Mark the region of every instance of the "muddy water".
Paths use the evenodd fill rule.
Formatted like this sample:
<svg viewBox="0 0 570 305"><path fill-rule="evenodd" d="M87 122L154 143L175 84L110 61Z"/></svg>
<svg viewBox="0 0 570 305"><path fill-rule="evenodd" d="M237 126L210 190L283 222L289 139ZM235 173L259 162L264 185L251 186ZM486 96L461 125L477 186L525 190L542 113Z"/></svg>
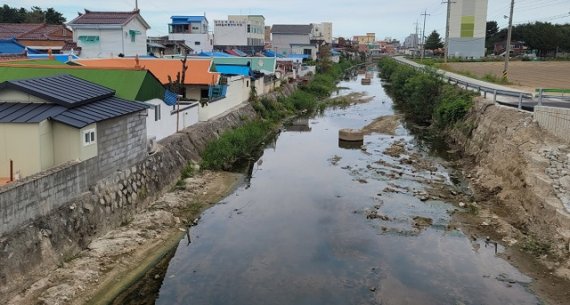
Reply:
<svg viewBox="0 0 570 305"><path fill-rule="evenodd" d="M251 180L222 202L205 213L198 226L192 228L190 238L181 241L174 257L170 262L159 293L143 300L152 304L151 298L156 298L156 304L328 304L540 304L539 299L526 289L531 280L496 255L502 251L501 246L465 236L461 231L448 229L450 214L456 207L431 196L422 201L413 193L425 189L431 183L452 184L444 161L427 153L403 127L397 128L395 137L376 133L365 137L363 148L351 149L339 147L337 136L339 128L361 128L379 116L394 114L391 101L376 78L371 86L362 86L359 79L339 84L347 88L337 94L365 91L367 95L376 97L370 102L341 109L329 109L319 116L296 122L280 134L275 143L269 145L253 168ZM399 161L414 153L422 154L421 161L431 165L420 168ZM386 155L384 151L397 141L401 141L406 152L399 157ZM432 226L416 226L417 216L431 219Z"/></svg>

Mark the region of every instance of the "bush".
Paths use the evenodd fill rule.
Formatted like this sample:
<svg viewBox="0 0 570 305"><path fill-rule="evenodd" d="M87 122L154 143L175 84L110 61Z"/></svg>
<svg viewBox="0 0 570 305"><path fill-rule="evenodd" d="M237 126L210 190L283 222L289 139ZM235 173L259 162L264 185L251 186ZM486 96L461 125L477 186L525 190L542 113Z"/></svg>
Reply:
<svg viewBox="0 0 570 305"><path fill-rule="evenodd" d="M218 170L229 170L238 161L243 158L247 158L253 151L257 150L259 146L264 140L272 128L272 124L267 121L259 121L250 122L236 129L228 131L221 135L219 139L208 144L202 156L202 162L201 167L205 169Z"/></svg>
<svg viewBox="0 0 570 305"><path fill-rule="evenodd" d="M454 124L458 121L465 117L472 105L473 94L471 92L449 85L443 83L440 76L435 70L428 68L421 70L417 70L405 65L400 64L392 58L384 58L379 63L382 77L390 82L388 89L388 93L392 95L396 104L400 109L412 122L422 125L431 125L434 127L443 129Z"/></svg>

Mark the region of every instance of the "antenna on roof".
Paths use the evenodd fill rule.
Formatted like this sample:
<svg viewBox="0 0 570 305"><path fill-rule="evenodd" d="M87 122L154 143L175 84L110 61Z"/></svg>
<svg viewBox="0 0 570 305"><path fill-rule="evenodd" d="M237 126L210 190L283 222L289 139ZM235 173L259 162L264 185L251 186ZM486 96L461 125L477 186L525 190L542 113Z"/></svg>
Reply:
<svg viewBox="0 0 570 305"><path fill-rule="evenodd" d="M135 10L138 10L138 0L135 0Z"/></svg>

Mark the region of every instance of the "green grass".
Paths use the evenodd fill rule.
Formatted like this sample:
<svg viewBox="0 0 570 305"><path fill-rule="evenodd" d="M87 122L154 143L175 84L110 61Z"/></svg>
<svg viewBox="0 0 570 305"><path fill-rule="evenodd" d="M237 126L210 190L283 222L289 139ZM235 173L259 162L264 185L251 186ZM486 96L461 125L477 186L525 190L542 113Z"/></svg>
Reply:
<svg viewBox="0 0 570 305"><path fill-rule="evenodd" d="M256 151L267 136L273 129L272 123L268 121L257 120L249 122L242 126L224 133L215 141L209 143L202 156L202 160L201 167L205 169L216 170L230 170L235 163L241 159L244 159L252 155L252 152Z"/></svg>
<svg viewBox="0 0 570 305"><path fill-rule="evenodd" d="M351 67L354 63L347 61L330 66L326 71L318 72L309 83L301 86L291 95L287 97L281 97L276 100L260 97L251 98L250 102L259 115L261 119L245 123L242 127L225 132L216 140L210 143L202 155L201 168L213 170L231 170L237 162L253 157L253 155L272 132L281 120L294 115L312 113L322 108L323 100L329 96L336 88L337 82L347 68Z"/></svg>

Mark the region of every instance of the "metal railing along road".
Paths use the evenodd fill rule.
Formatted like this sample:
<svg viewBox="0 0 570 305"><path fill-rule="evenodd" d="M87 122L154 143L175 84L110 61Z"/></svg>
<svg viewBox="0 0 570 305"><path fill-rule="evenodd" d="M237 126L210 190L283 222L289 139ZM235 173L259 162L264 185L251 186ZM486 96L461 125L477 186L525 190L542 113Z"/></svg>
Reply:
<svg viewBox="0 0 570 305"><path fill-rule="evenodd" d="M440 77L449 83L463 88L469 90L477 92L485 98L491 93L494 102L505 106L516 107L521 110L534 111L534 106L546 106L566 108L570 108L570 104L566 100L570 101L570 97L566 96L562 96L546 95L547 90L539 89L536 95L527 92L512 90L501 89L491 84L488 86L482 85L483 81L473 79L473 81L466 81L469 77L466 76L459 78L448 75L448 72L436 70ZM397 61L418 70L425 70L426 66L410 61L400 57L394 57ZM507 98L499 101L500 96Z"/></svg>

